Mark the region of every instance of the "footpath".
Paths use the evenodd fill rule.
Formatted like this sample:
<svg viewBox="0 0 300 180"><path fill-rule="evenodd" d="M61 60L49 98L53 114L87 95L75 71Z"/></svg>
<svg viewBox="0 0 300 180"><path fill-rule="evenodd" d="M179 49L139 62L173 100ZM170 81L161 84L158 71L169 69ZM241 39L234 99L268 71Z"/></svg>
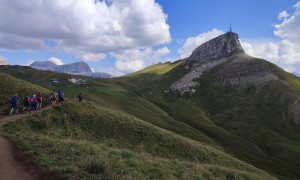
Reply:
<svg viewBox="0 0 300 180"><path fill-rule="evenodd" d="M0 180L38 180L63 179L59 175L54 173L50 172L44 168L38 166L34 163L33 158L21 152L16 144L8 138L4 136L0 136ZM44 111L52 108L50 105L49 107L45 107L41 110L36 111L32 111L31 114L25 113L27 114L21 114L4 117L0 119L0 126L4 124L12 121L16 121L30 115Z"/></svg>

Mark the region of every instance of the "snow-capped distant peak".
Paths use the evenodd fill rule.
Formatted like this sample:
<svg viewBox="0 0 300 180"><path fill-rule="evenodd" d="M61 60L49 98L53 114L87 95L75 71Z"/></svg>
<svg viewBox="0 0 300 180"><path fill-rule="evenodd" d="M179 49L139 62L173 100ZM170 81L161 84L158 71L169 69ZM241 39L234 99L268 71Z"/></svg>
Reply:
<svg viewBox="0 0 300 180"><path fill-rule="evenodd" d="M50 61L56 64L57 65L64 65L64 64L60 59L53 57L52 57L49 59L47 60Z"/></svg>

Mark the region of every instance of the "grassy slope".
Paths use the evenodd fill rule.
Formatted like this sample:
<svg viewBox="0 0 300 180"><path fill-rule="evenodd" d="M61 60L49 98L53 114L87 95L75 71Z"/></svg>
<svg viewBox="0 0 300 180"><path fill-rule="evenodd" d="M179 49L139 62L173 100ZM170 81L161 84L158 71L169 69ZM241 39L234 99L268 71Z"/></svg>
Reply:
<svg viewBox="0 0 300 180"><path fill-rule="evenodd" d="M223 65L218 66L203 76L199 81L201 85L197 87L197 93L191 96L187 95L182 97L167 96L162 93L169 83L174 81L170 77L177 73L180 77L184 71L184 64L183 64L159 76L156 69L154 72L148 71L143 74L135 74L127 79L134 84L140 81L143 86L139 87L135 86L136 90L140 94L166 111L173 118L200 130L227 151L235 155L239 158L245 160L282 178L293 179L300 177L298 169L300 168L298 160L300 157L300 129L291 122L285 120L282 115L286 109L287 105L287 100L299 97L300 85L299 78L292 75L271 64L268 64L280 78L293 86L290 87L280 81L274 81L269 83L257 91L252 87L242 90L229 85L223 86L214 85L211 81L212 77ZM153 92L160 95L149 95L149 92ZM262 60L253 58L253 62ZM147 76L147 82L144 81Z"/></svg>
<svg viewBox="0 0 300 180"><path fill-rule="evenodd" d="M289 165L283 162L290 160L282 160L272 156L266 149L269 145L268 143L264 149L261 145L260 139L264 139L265 134L268 134L265 128L261 128L261 133L256 134L259 139L249 136L249 132L256 129L260 124L251 123L253 119L247 119L247 124L242 121L227 122L222 124L222 119L230 120L232 113L232 109L228 108L233 104L227 102L235 103L239 106L243 104L245 108L252 103L252 99L238 94L231 89L215 87L206 82L207 88L203 88L195 97L182 97L166 96L163 92L170 84L180 78L186 71L182 65L183 61L179 61L170 65L161 64L152 66L142 71L121 78L105 80L95 80L91 79L89 87L82 87L70 85L63 85L67 96L75 96L81 91L83 91L87 99L103 106L132 115L138 118L174 132L183 136L211 145L220 149L224 149L228 152L239 158L269 171L278 176L287 177L295 177L291 169L298 168L293 165ZM208 112L211 113L216 109L225 109L217 115L208 116ZM38 74L40 79L45 79L46 75L42 72L34 70ZM14 71L9 70L10 74L17 76L19 71ZM290 146L297 150L296 144L292 142ZM21 77L27 77L26 69ZM269 134L272 136L278 132L271 131ZM24 80L30 81L32 77ZM246 111L246 115L252 111ZM54 89L59 88L54 85ZM283 147L288 144L283 143ZM240 114L245 113L241 110ZM238 127L243 124L246 126ZM262 117L266 116L262 113ZM235 97L234 101L231 100Z"/></svg>
<svg viewBox="0 0 300 180"><path fill-rule="evenodd" d="M22 121L15 122L4 125L1 130L6 135L11 137L20 144L23 150L28 153L33 154L41 164L53 170L58 171L68 178L82 178L93 179L97 178L126 179L130 178L137 179L172 179L176 178L181 179L194 179L198 178L213 179L217 178L224 179L273 179L269 175L230 156L221 151L198 142L188 139L166 130L157 127L134 117L113 109L95 105L91 103L85 104L79 104L72 101L70 104L37 114L26 118Z"/></svg>
<svg viewBox="0 0 300 180"><path fill-rule="evenodd" d="M5 116L3 115L8 114L9 107L8 105L10 100L13 95L18 95L18 99L22 108L23 98L28 92L31 95L37 92L41 92L43 94L48 94L51 92L50 91L46 89L19 79L17 79L9 75L0 72L0 80L1 78L0 85L1 89L0 98L0 105L2 104L4 110L0 112L0 116Z"/></svg>
<svg viewBox="0 0 300 180"><path fill-rule="evenodd" d="M203 142L205 142L210 145L217 146L212 140L200 131L172 118L166 113L149 101L146 100L135 94L134 91L129 91L121 86L117 85L116 81L125 82L124 79L120 79L112 80L109 79L105 80L101 79L96 80L92 78L88 78L89 85L81 86L63 83L61 84L48 84L52 78L56 78L60 79L65 80L71 75L63 75L58 73L50 72L50 76L47 71L40 71L33 69L29 69L2 67L1 70L14 76L22 78L30 82L32 81L37 82L42 85L50 89L56 89L63 88L66 97L69 98L77 97L80 91L84 93L86 100L94 102L101 106L104 106L125 112L139 118L158 126L164 128L193 139Z"/></svg>

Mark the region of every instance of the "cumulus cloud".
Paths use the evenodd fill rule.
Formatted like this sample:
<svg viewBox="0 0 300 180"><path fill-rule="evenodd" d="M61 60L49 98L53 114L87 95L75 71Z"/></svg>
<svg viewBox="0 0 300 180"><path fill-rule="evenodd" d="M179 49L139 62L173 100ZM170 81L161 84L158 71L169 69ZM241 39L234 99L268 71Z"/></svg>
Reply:
<svg viewBox="0 0 300 180"><path fill-rule="evenodd" d="M0 56L0 65L8 65L8 64L4 57L2 56Z"/></svg>
<svg viewBox="0 0 300 180"><path fill-rule="evenodd" d="M62 60L59 59L54 57L52 57L47 60L50 61L56 64L57 65L64 65L64 62L63 64Z"/></svg>
<svg viewBox="0 0 300 180"><path fill-rule="evenodd" d="M115 63L116 68L120 71L126 73L134 72L140 70L145 67L144 62L142 59L138 59L134 60L128 61L117 60Z"/></svg>
<svg viewBox="0 0 300 180"><path fill-rule="evenodd" d="M95 73L96 72L94 68L90 68L93 73Z"/></svg>
<svg viewBox="0 0 300 180"><path fill-rule="evenodd" d="M115 58L116 60L115 65L118 71L125 73L129 73L134 72L140 70L146 66L153 63L156 63L162 60L160 58L170 53L170 50L166 47L164 47L156 50L154 50L151 48L140 49L126 50L116 53L111 53L111 56Z"/></svg>
<svg viewBox="0 0 300 180"><path fill-rule="evenodd" d="M58 47L69 53L83 52L82 54L85 59L92 60L98 59L104 53L114 51L147 47L167 43L171 41L169 26L166 21L168 17L163 11L160 5L153 0L126 0L100 1L96 4L94 0L45 0L41 1L31 0L22 1L16 0L0 0L0 17L6 17L1 19L0 24L0 48L13 50L20 49L24 49L39 50L45 47L45 40L50 39L56 42Z"/></svg>
<svg viewBox="0 0 300 180"><path fill-rule="evenodd" d="M262 41L253 41L249 40L249 41L240 40L241 42L241 44L246 53L252 56L265 59L270 61L274 63L276 63L279 59L278 53L280 46L277 42L272 42L266 41L260 40Z"/></svg>
<svg viewBox="0 0 300 180"><path fill-rule="evenodd" d="M291 65L300 64L300 12L300 2L298 2L294 7L295 11L288 17L283 20L282 23L275 25L275 29L274 34L280 38L282 39L280 43L278 54L282 63L284 63L288 65Z"/></svg>
<svg viewBox="0 0 300 180"><path fill-rule="evenodd" d="M97 53L99 54L94 53L90 53L86 52L88 53L84 53L80 56L84 59L83 60L87 61L98 62L106 58L106 55L102 53Z"/></svg>
<svg viewBox="0 0 300 180"><path fill-rule="evenodd" d="M210 31L205 33L202 33L195 37L190 37L186 39L182 48L180 48L178 53L179 53L180 58L184 58L190 56L193 50L199 46L207 41L211 40L211 39L220 35L224 33L222 30L216 29L214 29Z"/></svg>
<svg viewBox="0 0 300 180"><path fill-rule="evenodd" d="M294 12L290 15L285 11L279 12L278 18L283 22L275 25L274 35L280 38L280 40L276 42L258 41L241 41L242 45L246 53L253 56L262 58L272 62L280 66L285 70L289 72L298 71L299 73L300 69L294 68L298 65L300 65L300 48L299 50L300 44L300 1L294 7Z"/></svg>
<svg viewBox="0 0 300 180"><path fill-rule="evenodd" d="M294 7L294 12L290 15L285 11L279 12L278 18L283 21L279 24L275 25L274 35L280 38L279 42L256 41L242 41L242 44L245 50L245 52L253 56L263 58L272 62L280 66L284 69L290 72L291 71L296 69L292 67L300 64L300 6L300 1Z"/></svg>
<svg viewBox="0 0 300 180"><path fill-rule="evenodd" d="M153 52L155 57L158 57L156 58L163 56L164 56L170 53L170 51L167 47L163 47L163 48L157 50Z"/></svg>
<svg viewBox="0 0 300 180"><path fill-rule="evenodd" d="M278 18L280 20L284 19L290 16L289 15L286 11L285 11L283 11L279 13Z"/></svg>

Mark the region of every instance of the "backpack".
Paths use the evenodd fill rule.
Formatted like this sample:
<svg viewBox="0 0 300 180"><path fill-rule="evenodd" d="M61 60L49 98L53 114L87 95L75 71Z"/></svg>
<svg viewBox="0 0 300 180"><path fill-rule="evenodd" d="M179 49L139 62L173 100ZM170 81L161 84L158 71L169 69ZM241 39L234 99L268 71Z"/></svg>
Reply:
<svg viewBox="0 0 300 180"><path fill-rule="evenodd" d="M14 107L17 103L17 97L15 96L13 96L11 100L11 105L14 105Z"/></svg>
<svg viewBox="0 0 300 180"><path fill-rule="evenodd" d="M36 99L40 101L42 96L40 95L42 94L37 94L36 97Z"/></svg>
<svg viewBox="0 0 300 180"><path fill-rule="evenodd" d="M50 98L53 99L55 98L55 94L53 92L50 94Z"/></svg>
<svg viewBox="0 0 300 180"><path fill-rule="evenodd" d="M62 90L59 90L58 92L58 96L62 98L63 98L64 95Z"/></svg>
<svg viewBox="0 0 300 180"><path fill-rule="evenodd" d="M34 104L35 102L35 98L33 96L30 100L30 102Z"/></svg>
<svg viewBox="0 0 300 180"><path fill-rule="evenodd" d="M28 98L28 96L24 96L23 103L24 101L24 105L25 104L29 103Z"/></svg>

